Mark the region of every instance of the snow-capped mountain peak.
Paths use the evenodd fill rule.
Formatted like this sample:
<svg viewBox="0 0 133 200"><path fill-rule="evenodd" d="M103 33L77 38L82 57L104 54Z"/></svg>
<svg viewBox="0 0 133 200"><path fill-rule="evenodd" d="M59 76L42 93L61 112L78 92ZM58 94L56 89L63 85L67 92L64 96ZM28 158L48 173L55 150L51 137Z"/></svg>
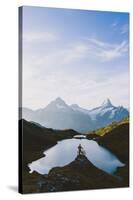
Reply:
<svg viewBox="0 0 133 200"><path fill-rule="evenodd" d="M108 124L122 120L124 118L129 116L129 114L128 110L121 106L114 106L109 99L107 99L103 102L101 106L93 108L94 109L88 110L81 107L76 104L69 105L63 100L59 97L49 103L45 108L37 110L31 110L24 108L23 109L23 118L30 121L33 121L42 125L49 128L60 129L62 129L71 128L80 132L85 132L97 129L105 126Z"/></svg>
<svg viewBox="0 0 133 200"><path fill-rule="evenodd" d="M110 99L106 98L108 99L104 100L103 104L102 102L102 107L104 108L109 107L113 107L112 103L111 103Z"/></svg>
<svg viewBox="0 0 133 200"><path fill-rule="evenodd" d="M62 105L66 105L65 101L63 100L59 97L58 97L53 101L55 104Z"/></svg>
<svg viewBox="0 0 133 200"><path fill-rule="evenodd" d="M72 108L68 105L67 105L65 101L59 97L49 103L44 109L44 110L56 112L61 112L59 111L68 112L73 112Z"/></svg>

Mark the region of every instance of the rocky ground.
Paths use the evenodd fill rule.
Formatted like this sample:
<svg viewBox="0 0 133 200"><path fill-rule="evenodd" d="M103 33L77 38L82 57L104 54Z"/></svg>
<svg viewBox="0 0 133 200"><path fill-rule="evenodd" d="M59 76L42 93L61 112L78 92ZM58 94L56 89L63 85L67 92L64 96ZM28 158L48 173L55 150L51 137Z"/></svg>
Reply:
<svg viewBox="0 0 133 200"><path fill-rule="evenodd" d="M56 133L51 129L47 129L39 127L38 126L24 120L20 122L23 123L23 147L24 151L23 155L22 176L23 185L21 185L20 192L23 193L51 192L64 191L80 190L93 189L109 188L122 187L128 187L129 185L129 139L129 123L121 124L121 126L117 127L104 136L100 137L94 134L94 136L90 139L95 139L98 143L104 146L114 153L121 161L125 163L125 167L119 168L116 173L116 176L110 175L97 168L84 156L77 156L74 161L67 165L63 167L58 167L51 169L48 175L41 175L35 172L30 175L27 165L34 160L38 159L43 156L43 151L50 147L54 145L60 140L64 139L71 138L79 133L72 130L60 131L56 131Z"/></svg>
<svg viewBox="0 0 133 200"><path fill-rule="evenodd" d="M63 167L58 167L54 168L50 171L48 175L46 175L42 176L40 180L38 182L38 187L37 191L42 192L49 192L66 191L81 190L94 189L107 188L122 187L122 180L114 176L108 174L97 168L88 160L86 156L82 155L78 155L73 162Z"/></svg>

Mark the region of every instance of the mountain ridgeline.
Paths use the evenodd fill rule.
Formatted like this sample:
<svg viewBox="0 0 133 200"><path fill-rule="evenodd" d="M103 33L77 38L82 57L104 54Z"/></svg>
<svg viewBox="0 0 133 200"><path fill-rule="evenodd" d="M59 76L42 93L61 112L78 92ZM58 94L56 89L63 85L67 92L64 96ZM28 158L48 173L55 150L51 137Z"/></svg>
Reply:
<svg viewBox="0 0 133 200"><path fill-rule="evenodd" d="M29 121L32 121L41 125L48 128L59 129L73 129L78 132L85 133L89 131L95 130L99 128L103 127L113 122L117 122L123 119L124 118L129 116L129 113L127 109L121 106L117 107L113 105L109 99L105 100L102 105L93 109L89 110L82 108L76 104L68 105L65 103L66 102L59 97L53 101L46 106L45 108L36 110L32 110L27 108L22 108L22 118L23 118Z"/></svg>

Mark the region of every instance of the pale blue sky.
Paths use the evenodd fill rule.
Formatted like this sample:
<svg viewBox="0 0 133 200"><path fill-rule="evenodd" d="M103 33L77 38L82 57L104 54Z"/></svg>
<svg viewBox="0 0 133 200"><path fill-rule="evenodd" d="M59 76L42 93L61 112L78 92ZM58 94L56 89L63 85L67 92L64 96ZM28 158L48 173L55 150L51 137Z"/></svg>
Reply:
<svg viewBox="0 0 133 200"><path fill-rule="evenodd" d="M106 98L110 98L115 105L122 105L129 108L129 43L129 17L128 13L106 12L64 9L32 7L23 7L23 90L23 106L35 109L44 107L52 100L59 96L65 100L69 104L77 103L79 105L89 109L102 103Z"/></svg>

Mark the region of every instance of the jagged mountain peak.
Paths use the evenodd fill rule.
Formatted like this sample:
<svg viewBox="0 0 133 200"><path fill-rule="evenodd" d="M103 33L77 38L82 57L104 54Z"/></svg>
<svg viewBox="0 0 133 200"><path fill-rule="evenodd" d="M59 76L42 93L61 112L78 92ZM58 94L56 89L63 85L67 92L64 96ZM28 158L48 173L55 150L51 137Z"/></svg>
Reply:
<svg viewBox="0 0 133 200"><path fill-rule="evenodd" d="M51 110L57 111L58 110L63 110L67 111L71 109L70 107L69 109L69 107L64 100L59 97L56 98L56 99L52 101L43 109L48 110L50 111Z"/></svg>
<svg viewBox="0 0 133 200"><path fill-rule="evenodd" d="M106 99L101 106L94 108L90 110L85 109L76 104L68 105L62 98L58 97L57 98L50 102L45 108L33 111L32 110L24 109L23 108L23 113L22 111L23 116L21 116L29 121L33 121L42 125L43 126L50 128L59 129L72 129L77 130L77 131L82 133L83 132L94 130L98 128L106 126L106 125L115 121L119 121L123 119L124 118L129 116L129 112L122 106L115 106L111 103L110 99Z"/></svg>
<svg viewBox="0 0 133 200"><path fill-rule="evenodd" d="M62 98L58 97L57 98L49 103L48 106L57 106L55 105L66 106L64 107L68 106L64 100Z"/></svg>
<svg viewBox="0 0 133 200"><path fill-rule="evenodd" d="M66 104L64 100L62 98L58 97L52 102L61 103L59 104L64 104L65 103Z"/></svg>
<svg viewBox="0 0 133 200"><path fill-rule="evenodd" d="M60 97L58 97L54 100L57 101L65 101Z"/></svg>
<svg viewBox="0 0 133 200"><path fill-rule="evenodd" d="M102 107L113 107L113 106L109 98L108 98L104 100L102 104Z"/></svg>

